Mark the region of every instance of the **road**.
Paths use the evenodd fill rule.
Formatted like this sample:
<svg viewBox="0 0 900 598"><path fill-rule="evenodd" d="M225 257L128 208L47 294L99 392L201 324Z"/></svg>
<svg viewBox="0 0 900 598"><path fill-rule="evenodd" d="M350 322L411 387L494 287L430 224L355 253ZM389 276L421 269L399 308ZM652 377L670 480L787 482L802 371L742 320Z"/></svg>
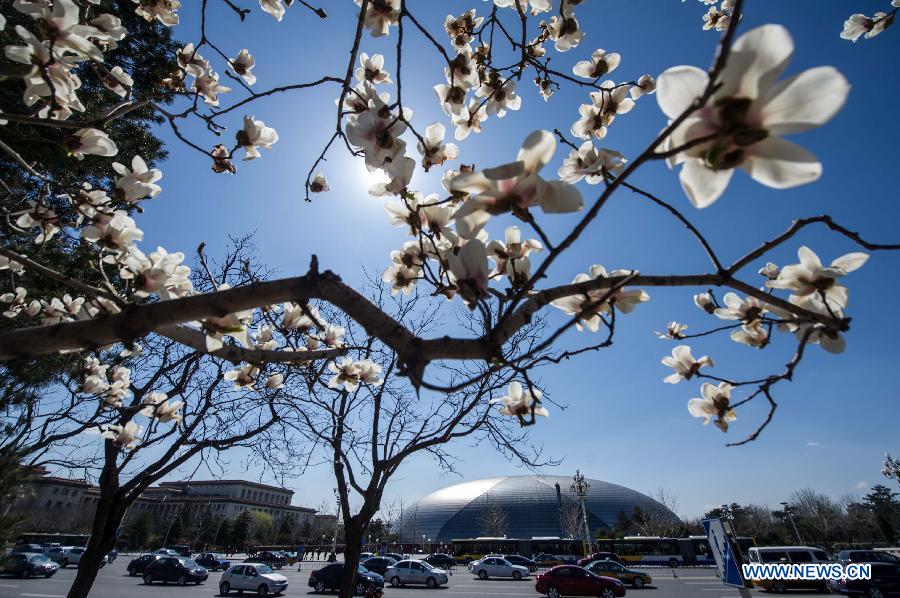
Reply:
<svg viewBox="0 0 900 598"><path fill-rule="evenodd" d="M126 571L128 557L122 557L101 570L91 593L91 598L211 598L218 595L217 589L220 573L211 573L208 581L198 586L190 585L183 587L156 583L150 586L143 585L139 578L129 577ZM527 598L539 598L530 579L517 582L510 580L479 580L462 571L458 571L452 577L447 587L436 590L409 587L385 589L385 598L476 598L512 598L520 596ZM668 570L648 571L654 578L654 586L639 590L628 589L628 597L655 598L737 598L738 592L722 585L709 570L682 570L675 579ZM0 598L63 598L75 576L75 568L60 569L56 575L48 579L22 579L0 576ZM306 584L313 565L305 562L303 571L299 572L291 566L278 571L287 577L290 584L285 596L310 598L316 596ZM753 596L767 596L761 592L754 591ZM798 593L797 596L814 595L809 593Z"/></svg>

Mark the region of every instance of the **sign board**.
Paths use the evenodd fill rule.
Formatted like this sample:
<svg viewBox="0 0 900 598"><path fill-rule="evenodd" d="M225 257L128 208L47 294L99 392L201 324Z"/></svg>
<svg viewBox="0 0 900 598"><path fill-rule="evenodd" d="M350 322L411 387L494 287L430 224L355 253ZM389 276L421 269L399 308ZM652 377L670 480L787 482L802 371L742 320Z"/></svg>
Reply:
<svg viewBox="0 0 900 598"><path fill-rule="evenodd" d="M718 568L721 579L725 585L741 588L745 588L746 584L741 573L742 559L735 543L729 535L730 525L719 518L702 520L702 524L706 533L712 555Z"/></svg>

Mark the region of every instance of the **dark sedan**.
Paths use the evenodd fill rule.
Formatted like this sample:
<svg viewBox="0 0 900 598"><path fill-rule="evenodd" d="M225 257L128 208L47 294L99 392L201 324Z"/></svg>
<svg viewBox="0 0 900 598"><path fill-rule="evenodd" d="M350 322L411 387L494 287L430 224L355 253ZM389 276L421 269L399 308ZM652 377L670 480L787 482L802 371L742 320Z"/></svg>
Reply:
<svg viewBox="0 0 900 598"><path fill-rule="evenodd" d="M627 566L624 560L616 554L611 552L595 552L584 558L578 560L576 564L583 567L595 561L608 560L618 563L623 566Z"/></svg>
<svg viewBox="0 0 900 598"><path fill-rule="evenodd" d="M423 560L433 566L439 568L448 569L456 565L455 559L449 555L441 553L435 553L424 558Z"/></svg>
<svg viewBox="0 0 900 598"><path fill-rule="evenodd" d="M842 580L841 585L842 592L850 596L862 596L876 598L881 598L891 596L900 596L900 565L884 563L871 563L871 579L865 580Z"/></svg>
<svg viewBox="0 0 900 598"><path fill-rule="evenodd" d="M316 593L320 593L330 590L339 590L343 579L344 563L333 563L312 572L308 581L308 586L313 588ZM369 586L384 588L384 577L368 570L361 564L358 569L355 591L355 595L363 595Z"/></svg>
<svg viewBox="0 0 900 598"><path fill-rule="evenodd" d="M150 563L163 557L163 555L155 554L144 554L131 560L127 566L127 571L130 576L135 576L142 575L145 569Z"/></svg>
<svg viewBox="0 0 900 598"><path fill-rule="evenodd" d="M173 582L185 586L189 581L198 584L207 580L208 574L207 570L191 559L184 557L164 557L150 563L145 569L143 575L144 584L150 584L157 580L164 583Z"/></svg>
<svg viewBox="0 0 900 598"><path fill-rule="evenodd" d="M220 569L225 570L231 565L230 561L218 554L212 553L202 553L194 559L198 564L212 571L217 571Z"/></svg>
<svg viewBox="0 0 900 598"><path fill-rule="evenodd" d="M587 596L605 598L619 598L625 596L626 592L623 584L618 580L596 575L578 566L564 565L555 567L537 576L535 588L538 593L545 594L550 598L559 598L563 596Z"/></svg>
<svg viewBox="0 0 900 598"><path fill-rule="evenodd" d="M277 552L269 551L261 551L253 557L246 560L246 562L261 563L266 564L275 569L282 569L287 563L287 558L283 555Z"/></svg>
<svg viewBox="0 0 900 598"><path fill-rule="evenodd" d="M531 572L535 572L538 568L538 563L530 559L520 555L506 555L505 558L511 564L525 567Z"/></svg>
<svg viewBox="0 0 900 598"><path fill-rule="evenodd" d="M380 556L373 556L360 563L360 564L368 570L379 574L380 575L384 576L386 569L390 566L394 565L397 561L393 558Z"/></svg>
<svg viewBox="0 0 900 598"><path fill-rule="evenodd" d="M55 574L59 567L54 563L44 554L28 553L13 553L3 560L0 564L0 573L22 577L43 576L48 578Z"/></svg>

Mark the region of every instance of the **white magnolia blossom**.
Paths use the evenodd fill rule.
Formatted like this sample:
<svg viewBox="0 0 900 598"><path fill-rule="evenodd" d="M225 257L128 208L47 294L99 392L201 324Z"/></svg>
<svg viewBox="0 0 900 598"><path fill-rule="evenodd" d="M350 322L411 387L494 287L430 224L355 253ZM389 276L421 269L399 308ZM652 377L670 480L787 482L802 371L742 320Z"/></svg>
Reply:
<svg viewBox="0 0 900 598"><path fill-rule="evenodd" d="M379 37L388 35L390 26L397 24L400 16L401 0L370 0L364 20L364 25L370 32L373 37ZM362 6L362 0L354 0L357 6Z"/></svg>
<svg viewBox="0 0 900 598"><path fill-rule="evenodd" d="M656 332L658 338L670 340L679 340L685 337L683 333L689 327L676 321L671 321L668 325L665 333Z"/></svg>
<svg viewBox="0 0 900 598"><path fill-rule="evenodd" d="M458 114L452 116L452 122L456 127L454 136L456 140L461 141L465 139L473 132L477 134L482 132L481 123L487 120L488 116L486 108L481 102L474 98L472 98L465 110Z"/></svg>
<svg viewBox="0 0 900 598"><path fill-rule="evenodd" d="M699 208L707 207L716 201L726 189L735 168L741 167L757 181L772 188L783 189L816 181L822 173L822 166L811 153L781 136L815 128L829 121L843 106L849 91L848 81L833 67L813 68L776 83L793 54L793 42L787 30L778 25L766 25L749 31L738 38L732 47L731 56L720 76L720 85L705 106L684 121L666 140L666 149L675 149L699 138L713 138L677 154L669 160L670 165L683 164L680 174L681 184L692 203ZM695 67L681 66L668 69L659 77L657 98L661 109L670 119L678 118L703 92L708 83L707 72Z"/></svg>
<svg viewBox="0 0 900 598"><path fill-rule="evenodd" d="M603 138L618 114L624 114L631 111L635 105L634 101L629 95L629 90L626 84L616 85L613 81L607 80L600 84L601 89L589 94L591 100L590 104L582 104L579 108L580 119L571 126L571 133L575 136L586 140L592 137Z"/></svg>
<svg viewBox="0 0 900 598"><path fill-rule="evenodd" d="M757 272L762 276L766 277L767 279L772 280L778 278L780 271L779 267L775 264L771 262L768 262Z"/></svg>
<svg viewBox="0 0 900 598"><path fill-rule="evenodd" d="M131 169L117 161L112 163L113 170L119 175L115 180L116 190L116 198L127 203L132 203L148 197L152 198L157 196L161 191L161 187L155 183L163 177L159 169L150 169L140 155L135 155L132 160Z"/></svg>
<svg viewBox="0 0 900 598"><path fill-rule="evenodd" d="M315 328L321 320L318 310L315 306L306 306L306 309L299 305L294 303L283 303L283 314L281 326L288 330L296 330L302 332L306 332Z"/></svg>
<svg viewBox="0 0 900 598"><path fill-rule="evenodd" d="M272 150L272 145L278 141L278 135L275 129L266 126L264 122L259 120L255 120L252 116L245 116L243 120L244 126L236 135L237 141L246 152L245 161L252 160L261 157L258 148L263 148L268 150Z"/></svg>
<svg viewBox="0 0 900 598"><path fill-rule="evenodd" d="M617 151L595 147L590 139L582 143L577 150L572 149L557 173L563 181L572 185L583 179L589 184L598 184L605 181L608 176L617 176L624 167L627 160Z"/></svg>
<svg viewBox="0 0 900 598"><path fill-rule="evenodd" d="M218 94L230 92L232 89L219 83L219 75L214 71L208 70L195 78L193 84L193 90L203 98L205 103L215 107L219 106Z"/></svg>
<svg viewBox="0 0 900 598"><path fill-rule="evenodd" d="M527 11L529 6L529 1L531 6L530 10L533 15L551 10L552 6L552 0L498 0L494 0L494 4L499 7L509 7L516 11L519 6L523 11Z"/></svg>
<svg viewBox="0 0 900 598"><path fill-rule="evenodd" d="M580 294L571 295L554 300L550 304L562 311L567 315L578 318L575 324L577 330L582 331L585 325L591 332L597 332L602 322L601 314L611 314L614 304L623 314L631 313L637 305L650 299L649 294L640 289L625 290L621 288L612 293L606 288L599 288ZM615 270L608 273L602 265L592 265L589 273L580 273L573 279L572 284L582 283L592 280L631 275L635 271L625 270Z"/></svg>
<svg viewBox="0 0 900 598"><path fill-rule="evenodd" d="M420 276L421 270L416 268L410 267L403 264L393 263L383 272L382 281L391 285L391 294L396 295L401 292L405 295L409 295L414 290L416 282Z"/></svg>
<svg viewBox="0 0 900 598"><path fill-rule="evenodd" d="M578 76L589 79L597 79L612 72L621 63L621 56L617 53L608 53L602 49L597 49L592 54L590 60L577 62L573 69L573 73Z"/></svg>
<svg viewBox="0 0 900 598"><path fill-rule="evenodd" d="M106 88L123 98L127 96L131 89L134 83L132 77L119 66L115 66L106 73L100 75L100 81Z"/></svg>
<svg viewBox="0 0 900 598"><path fill-rule="evenodd" d="M556 148L556 140L550 131L535 131L526 138L515 162L479 172L463 173L454 178L451 185L452 189L469 193L473 196L455 213L457 232L464 238L472 238L485 226L491 216L509 212L522 216L533 206L540 206L545 213L565 213L579 210L584 206L580 191L563 181L545 181L538 174L542 167L551 160Z"/></svg>
<svg viewBox="0 0 900 598"><path fill-rule="evenodd" d="M371 195L377 196L394 195L400 195L407 191L410 182L415 168L416 161L412 158L405 155L393 160L383 168L383 172L390 177L388 181L379 182L371 185L368 191Z"/></svg>
<svg viewBox="0 0 900 598"><path fill-rule="evenodd" d="M725 307L716 308L714 313L719 319L726 320L740 320L747 324L754 325L760 322L761 317L768 311L767 304L754 297L750 296L743 298L732 292L727 292L722 299Z"/></svg>
<svg viewBox="0 0 900 598"><path fill-rule="evenodd" d="M259 367L249 364L242 364L222 375L225 380L233 381L235 389L249 388L253 389L260 372Z"/></svg>
<svg viewBox="0 0 900 598"><path fill-rule="evenodd" d="M50 325L74 320L81 312L85 301L83 297L72 298L69 294L64 294L62 298L53 297L49 302L45 300L41 299L41 323L44 325Z"/></svg>
<svg viewBox="0 0 900 598"><path fill-rule="evenodd" d="M238 342L243 347L252 347L248 326L256 309L251 308L222 316L216 316L205 319L201 323L203 329L206 334L206 349L211 352L222 348L224 336L230 336ZM232 288L227 283L218 287L217 291L224 291Z"/></svg>
<svg viewBox="0 0 900 598"><path fill-rule="evenodd" d="M502 415L516 417L523 423L533 416L549 417L549 412L540 402L543 393L535 388L526 389L518 382L513 381L509 384L506 396L491 400L489 404L502 404L498 412Z"/></svg>
<svg viewBox="0 0 900 598"><path fill-rule="evenodd" d="M574 15L560 16L555 15L546 23L542 22L541 25L546 31L550 39L554 41L555 49L560 52L564 52L569 50L578 46L585 34L581 29L577 20Z"/></svg>
<svg viewBox="0 0 900 598"><path fill-rule="evenodd" d="M705 366L713 367L713 360L708 356L703 356L699 359L695 359L692 354L690 346L686 345L680 345L673 348L671 356L666 356L662 358L661 363L666 366L673 368L674 372L665 378L664 382L672 384L676 384L683 380L689 380L699 373L700 369Z"/></svg>
<svg viewBox="0 0 900 598"><path fill-rule="evenodd" d="M0 255L0 271L6 270L10 270L14 274L20 274L25 271L24 265L17 261L4 255Z"/></svg>
<svg viewBox="0 0 900 598"><path fill-rule="evenodd" d="M183 48L179 49L176 53L176 59L180 67L189 75L195 77L199 77L211 69L210 64L195 48L193 43L189 43Z"/></svg>
<svg viewBox="0 0 900 598"><path fill-rule="evenodd" d="M753 347L762 348L769 342L769 336L767 328L757 321L749 323L742 324L740 329L733 330L730 335L733 341Z"/></svg>
<svg viewBox="0 0 900 598"><path fill-rule="evenodd" d="M337 389L343 386L344 390L351 392L355 391L362 383L373 386L379 386L384 382L380 375L382 367L368 359L355 361L347 357L340 357L336 361L328 363L328 369L334 373L328 384L329 388Z"/></svg>
<svg viewBox="0 0 900 598"><path fill-rule="evenodd" d="M493 70L492 75L486 79L482 85L477 89L475 95L486 100L485 109L489 116L495 114L499 118L503 118L509 110L518 111L521 106L521 97L516 94L516 81L513 77L504 80Z"/></svg>
<svg viewBox="0 0 900 598"><path fill-rule="evenodd" d="M715 6L711 6L703 16L703 29L706 30L714 29L717 31L724 31L730 23L731 17L730 13L725 10L718 10Z"/></svg>
<svg viewBox="0 0 900 598"><path fill-rule="evenodd" d="M646 94L653 94L656 90L656 81L651 75L643 75L638 80L636 85L631 87L629 94L633 100L637 100L642 96Z"/></svg>
<svg viewBox="0 0 900 598"><path fill-rule="evenodd" d="M309 191L312 193L321 193L330 191L330 186L324 175L321 171L318 171L309 185Z"/></svg>
<svg viewBox="0 0 900 598"><path fill-rule="evenodd" d="M34 244L41 244L50 239L60 231L59 224L60 222L58 214L52 209L43 205L33 201L29 201L31 208L23 212L19 213L15 222L16 226L26 230L37 226L41 231L34 239Z"/></svg>
<svg viewBox="0 0 900 598"><path fill-rule="evenodd" d="M766 287L791 290L793 293L790 298L792 303L803 304L816 300L825 302L829 309L841 311L847 307L850 292L844 285L838 284L837 279L861 267L868 259L868 254L857 252L849 253L837 258L828 266L823 266L817 254L807 247L802 245L797 252L800 263L783 267L776 278L766 281Z"/></svg>
<svg viewBox="0 0 900 598"><path fill-rule="evenodd" d="M172 26L179 24L179 18L176 11L180 8L181 0L131 0L137 4L136 13L149 21L156 19L165 25Z"/></svg>
<svg viewBox="0 0 900 598"><path fill-rule="evenodd" d="M688 401L688 411L692 416L704 419L704 426L713 420L715 426L723 432L727 432L729 423L736 420L736 414L730 406L731 391L733 387L729 383L722 382L717 386L708 382L701 385L701 392L702 398L693 398Z"/></svg>
<svg viewBox="0 0 900 598"><path fill-rule="evenodd" d="M89 242L96 243L101 247L118 253L126 250L136 242L143 239L143 231L137 228L135 221L123 210L116 210L111 217L102 217L95 218L92 224L83 228L81 232L82 238Z"/></svg>
<svg viewBox="0 0 900 598"><path fill-rule="evenodd" d="M458 292L470 309L474 309L477 300L486 296L488 287L489 275L487 257L487 251L484 243L479 238L469 240L465 245L446 256L450 274Z"/></svg>
<svg viewBox="0 0 900 598"><path fill-rule="evenodd" d="M101 437L111 441L113 445L126 450L131 450L135 448L139 442L138 438L142 432L142 428L133 421L129 421L124 426L113 424L105 425Z"/></svg>
<svg viewBox="0 0 900 598"><path fill-rule="evenodd" d="M448 66L444 68L444 72L447 83L456 88L460 88L464 91L479 85L480 81L478 65L470 48L466 47L459 50ZM435 90L437 93L437 86Z"/></svg>
<svg viewBox="0 0 900 598"><path fill-rule="evenodd" d="M183 264L185 255L181 252L169 253L162 247L157 247L156 251L146 255L135 247L130 247L126 253L120 257L120 269L119 273L122 278L131 282L132 288L138 297L145 297L156 293L163 299L182 297L192 292L193 288L190 278L190 268Z"/></svg>
<svg viewBox="0 0 900 598"><path fill-rule="evenodd" d="M453 45L457 50L467 48L473 39L473 32L480 26L485 17L476 17L476 10L472 9L456 17L452 15L447 15L444 25L445 30L450 38Z"/></svg>
<svg viewBox="0 0 900 598"><path fill-rule="evenodd" d="M506 275L514 285L523 283L530 275L530 262L527 256L533 252L541 251L543 247L539 240L533 239L521 240L521 229L517 226L510 226L505 229L505 243L498 240L491 241L487 246L488 255L495 262L495 266L489 275L490 279L501 275Z"/></svg>
<svg viewBox="0 0 900 598"><path fill-rule="evenodd" d="M116 156L118 149L116 144L108 137L106 133L97 129L87 128L82 128L77 131L71 136L67 138L67 148L70 154L79 160L83 160L85 155L96 155L106 157Z"/></svg>
<svg viewBox="0 0 900 598"><path fill-rule="evenodd" d="M259 0L259 4L263 11L274 17L277 21L281 21L285 13L285 7L281 0ZM293 0L288 0L288 4L289 6Z"/></svg>
<svg viewBox="0 0 900 598"><path fill-rule="evenodd" d="M406 121L412 120L412 111L404 106L402 120L386 106L377 106L375 100L370 100L371 109L357 115L353 115L348 118L346 129L348 140L354 145L362 149L365 155L365 165L370 172L380 168L390 168L390 164L404 156L406 145L400 137L407 129Z"/></svg>
<svg viewBox="0 0 900 598"><path fill-rule="evenodd" d="M164 393L156 391L148 394L142 401L143 408L138 414L148 417L157 419L160 423L169 423L171 422L180 423L184 417L178 412L185 403L182 401L168 401L168 396Z"/></svg>
<svg viewBox="0 0 900 598"><path fill-rule="evenodd" d="M893 23L895 18L893 13L875 12L872 18L858 13L850 16L844 23L843 29L840 35L841 38L855 42L864 35L865 39L869 39L876 36L882 32ZM892 7L896 8L900 7L898 0L892 1Z"/></svg>
<svg viewBox="0 0 900 598"><path fill-rule="evenodd" d="M344 346L344 337L346 330L342 327L327 323L319 337L319 340L325 344L329 348L340 348Z"/></svg>
<svg viewBox="0 0 900 598"><path fill-rule="evenodd" d="M276 390L284 387L284 374L277 373L267 377L264 386L269 389Z"/></svg>
<svg viewBox="0 0 900 598"><path fill-rule="evenodd" d="M373 84L390 84L392 81L388 72L384 70L384 56L381 54L375 54L370 57L367 53L363 52L359 58L361 66L356 69L355 76L358 81L368 81Z"/></svg>
<svg viewBox="0 0 900 598"><path fill-rule="evenodd" d="M704 292L693 296L694 304L700 309L709 314L713 314L717 308L712 296L709 292Z"/></svg>
<svg viewBox="0 0 900 598"><path fill-rule="evenodd" d="M251 72L253 67L255 66L255 60L247 49L242 49L236 57L230 61L230 65L233 71L243 78L248 85L254 85L257 79L255 75Z"/></svg>
<svg viewBox="0 0 900 598"><path fill-rule="evenodd" d="M420 141L417 147L419 152L422 156L422 166L427 173L431 166L443 164L447 160L452 160L457 158L458 154L458 147L453 143L444 144L445 128L441 123L433 123L426 128L425 133L423 137L424 143Z"/></svg>
<svg viewBox="0 0 900 598"><path fill-rule="evenodd" d="M33 317L39 313L41 309L41 304L37 299L26 303L27 290L23 287L16 287L14 292L0 295L0 303L8 304L3 314L6 318L14 318L23 312L29 317Z"/></svg>

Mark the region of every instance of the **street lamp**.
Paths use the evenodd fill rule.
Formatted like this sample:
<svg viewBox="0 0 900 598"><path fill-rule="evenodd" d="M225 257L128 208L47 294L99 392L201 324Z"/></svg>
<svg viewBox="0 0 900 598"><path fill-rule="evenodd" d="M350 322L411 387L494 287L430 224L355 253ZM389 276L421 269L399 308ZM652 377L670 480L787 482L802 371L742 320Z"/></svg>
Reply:
<svg viewBox="0 0 900 598"><path fill-rule="evenodd" d="M578 498L581 504L582 515L583 521L586 546L591 547L591 540L590 533L586 511L586 498L590 485L580 471L576 469L576 473L570 485L571 490Z"/></svg>
<svg viewBox="0 0 900 598"><path fill-rule="evenodd" d="M786 513L791 524L799 545L802 545L803 543L794 519L793 516L793 512L796 510L793 506L786 502L781 502L782 507L784 512Z"/></svg>

